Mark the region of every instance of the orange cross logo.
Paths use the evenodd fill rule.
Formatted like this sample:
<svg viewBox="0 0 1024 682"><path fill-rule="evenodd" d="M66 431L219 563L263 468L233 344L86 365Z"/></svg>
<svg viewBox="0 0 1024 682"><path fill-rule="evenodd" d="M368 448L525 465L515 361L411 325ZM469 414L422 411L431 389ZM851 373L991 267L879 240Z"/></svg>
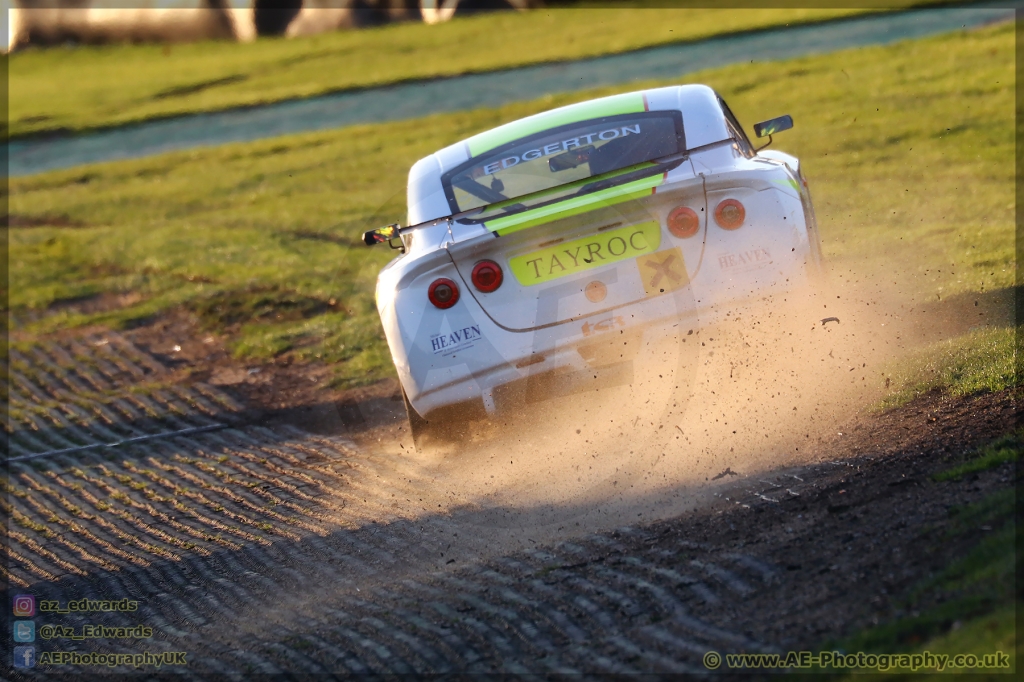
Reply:
<svg viewBox="0 0 1024 682"><path fill-rule="evenodd" d="M682 288L688 285L689 281L680 247L640 256L636 260L647 296L652 296Z"/></svg>

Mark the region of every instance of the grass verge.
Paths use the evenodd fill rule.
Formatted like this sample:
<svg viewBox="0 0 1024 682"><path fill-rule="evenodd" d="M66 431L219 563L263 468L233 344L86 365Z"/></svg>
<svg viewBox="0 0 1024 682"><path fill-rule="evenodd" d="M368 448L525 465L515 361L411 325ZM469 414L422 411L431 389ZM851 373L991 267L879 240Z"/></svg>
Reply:
<svg viewBox="0 0 1024 682"><path fill-rule="evenodd" d="M338 386L366 384L392 373L372 298L376 273L394 252L357 246L359 232L401 218L406 170L416 159L478 131L568 102L665 83L641 83L429 118L301 135L54 172L10 181L10 211L24 227L11 229L11 299L16 339L27 340L71 326L98 324L123 327L140 324L177 306L186 306L230 338L233 351L240 357L263 358L286 354L333 364ZM1011 288L1014 276L1014 27L999 26L923 40L773 63L741 65L703 72L688 79L716 87L746 124L787 111L798 125L775 144L801 157L812 184L826 252L837 278L855 281L881 275L898 283L908 302ZM264 314L257 299L272 291L274 315ZM992 373L973 373L979 383Z"/></svg>
<svg viewBox="0 0 1024 682"><path fill-rule="evenodd" d="M995 468L1005 463L1018 461L1024 446L1024 429L1019 429L1014 433L1008 434L983 447L971 452L965 459L963 463L934 475L932 479L938 482L959 480L966 476Z"/></svg>
<svg viewBox="0 0 1024 682"><path fill-rule="evenodd" d="M1015 521L1016 491L1012 484L1020 482L1017 466L1005 466L1018 460L1024 447L1024 429L1018 429L964 455L961 462L932 475L932 484L948 485L967 477L975 481L982 472L1002 468L1006 487L972 504L950 507L948 511L950 522L942 532L934 537L933 544L973 547L939 572L922 581L904 599L900 609L903 615L890 622L866 629L843 640L826 643L821 650L883 654L922 654L926 652L937 655L973 654L982 662L994 663L996 651L1009 655L1011 665L1016 664L1016 610L1023 605L1015 590L1017 529ZM925 668L917 671L928 679L950 673L1005 674L1007 669L972 669L950 663L942 672ZM894 675L908 673L904 667L878 671ZM925 527L924 533L936 532Z"/></svg>
<svg viewBox="0 0 1024 682"><path fill-rule="evenodd" d="M991 495L976 504L949 509L953 523L941 542L950 542L980 533L984 536L971 551L945 568L942 572L922 583L908 598L904 606L909 615L893 622L865 630L843 641L826 644L822 649L883 654L915 653L950 654L972 654L982 659L998 651L1009 655L1014 664L1016 645L1016 611L1022 604L1015 594L1015 550L1016 528L1014 520L1015 491L1011 488ZM950 664L943 673L1006 673L1010 670L972 670ZM927 602L933 605L917 611L913 605ZM929 677L938 676L934 671L920 670ZM1015 449L1019 454L1019 438ZM893 674L907 671L892 670Z"/></svg>
<svg viewBox="0 0 1024 682"><path fill-rule="evenodd" d="M1015 365L1016 330L1011 327L999 328L975 330L961 336L935 343L891 364L888 373L894 381L890 385L891 393L878 404L878 410L886 410L901 406L932 390L940 389L958 397L983 392L996 392L1019 384Z"/></svg>
<svg viewBox="0 0 1024 682"><path fill-rule="evenodd" d="M590 3L585 7L565 7L525 12L498 12L460 18L435 26L412 22L294 39L263 38L248 44L214 41L183 45L118 45L26 50L9 56L10 134L14 136L64 129L81 130L167 116L209 111L312 96L333 91L377 86L408 80L443 77L553 61L577 59L736 32L828 19L877 10L809 8L751 8L740 11L725 9L656 7L647 8L595 7Z"/></svg>

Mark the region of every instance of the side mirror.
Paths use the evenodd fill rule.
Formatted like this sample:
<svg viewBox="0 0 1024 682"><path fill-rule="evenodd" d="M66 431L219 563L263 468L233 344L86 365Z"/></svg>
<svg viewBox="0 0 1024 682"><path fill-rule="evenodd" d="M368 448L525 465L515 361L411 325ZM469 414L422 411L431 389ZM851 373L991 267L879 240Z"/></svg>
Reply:
<svg viewBox="0 0 1024 682"><path fill-rule="evenodd" d="M785 115L754 124L753 128L756 136L760 138L769 137L774 134L793 128L793 121L790 115Z"/></svg>

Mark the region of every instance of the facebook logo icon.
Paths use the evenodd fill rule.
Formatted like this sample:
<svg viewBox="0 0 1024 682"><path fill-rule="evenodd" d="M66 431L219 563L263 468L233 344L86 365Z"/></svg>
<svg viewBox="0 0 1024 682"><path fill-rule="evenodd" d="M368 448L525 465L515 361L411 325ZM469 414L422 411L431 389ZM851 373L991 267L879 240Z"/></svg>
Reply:
<svg viewBox="0 0 1024 682"><path fill-rule="evenodd" d="M18 646L14 648L14 668L31 668L35 667L35 646Z"/></svg>

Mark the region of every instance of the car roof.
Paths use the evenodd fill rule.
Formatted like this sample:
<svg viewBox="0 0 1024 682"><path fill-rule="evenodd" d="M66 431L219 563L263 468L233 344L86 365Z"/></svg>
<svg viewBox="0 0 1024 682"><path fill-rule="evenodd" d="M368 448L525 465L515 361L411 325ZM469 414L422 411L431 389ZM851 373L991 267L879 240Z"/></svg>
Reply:
<svg viewBox="0 0 1024 682"><path fill-rule="evenodd" d="M441 175L468 160L510 142L554 127L611 115L663 110L676 110L682 113L686 146L690 149L728 138L729 133L717 94L709 86L693 84L650 89L589 100L546 111L490 129L451 145L420 160L410 170L408 184L408 225L416 224L449 216L451 210L441 184Z"/></svg>

